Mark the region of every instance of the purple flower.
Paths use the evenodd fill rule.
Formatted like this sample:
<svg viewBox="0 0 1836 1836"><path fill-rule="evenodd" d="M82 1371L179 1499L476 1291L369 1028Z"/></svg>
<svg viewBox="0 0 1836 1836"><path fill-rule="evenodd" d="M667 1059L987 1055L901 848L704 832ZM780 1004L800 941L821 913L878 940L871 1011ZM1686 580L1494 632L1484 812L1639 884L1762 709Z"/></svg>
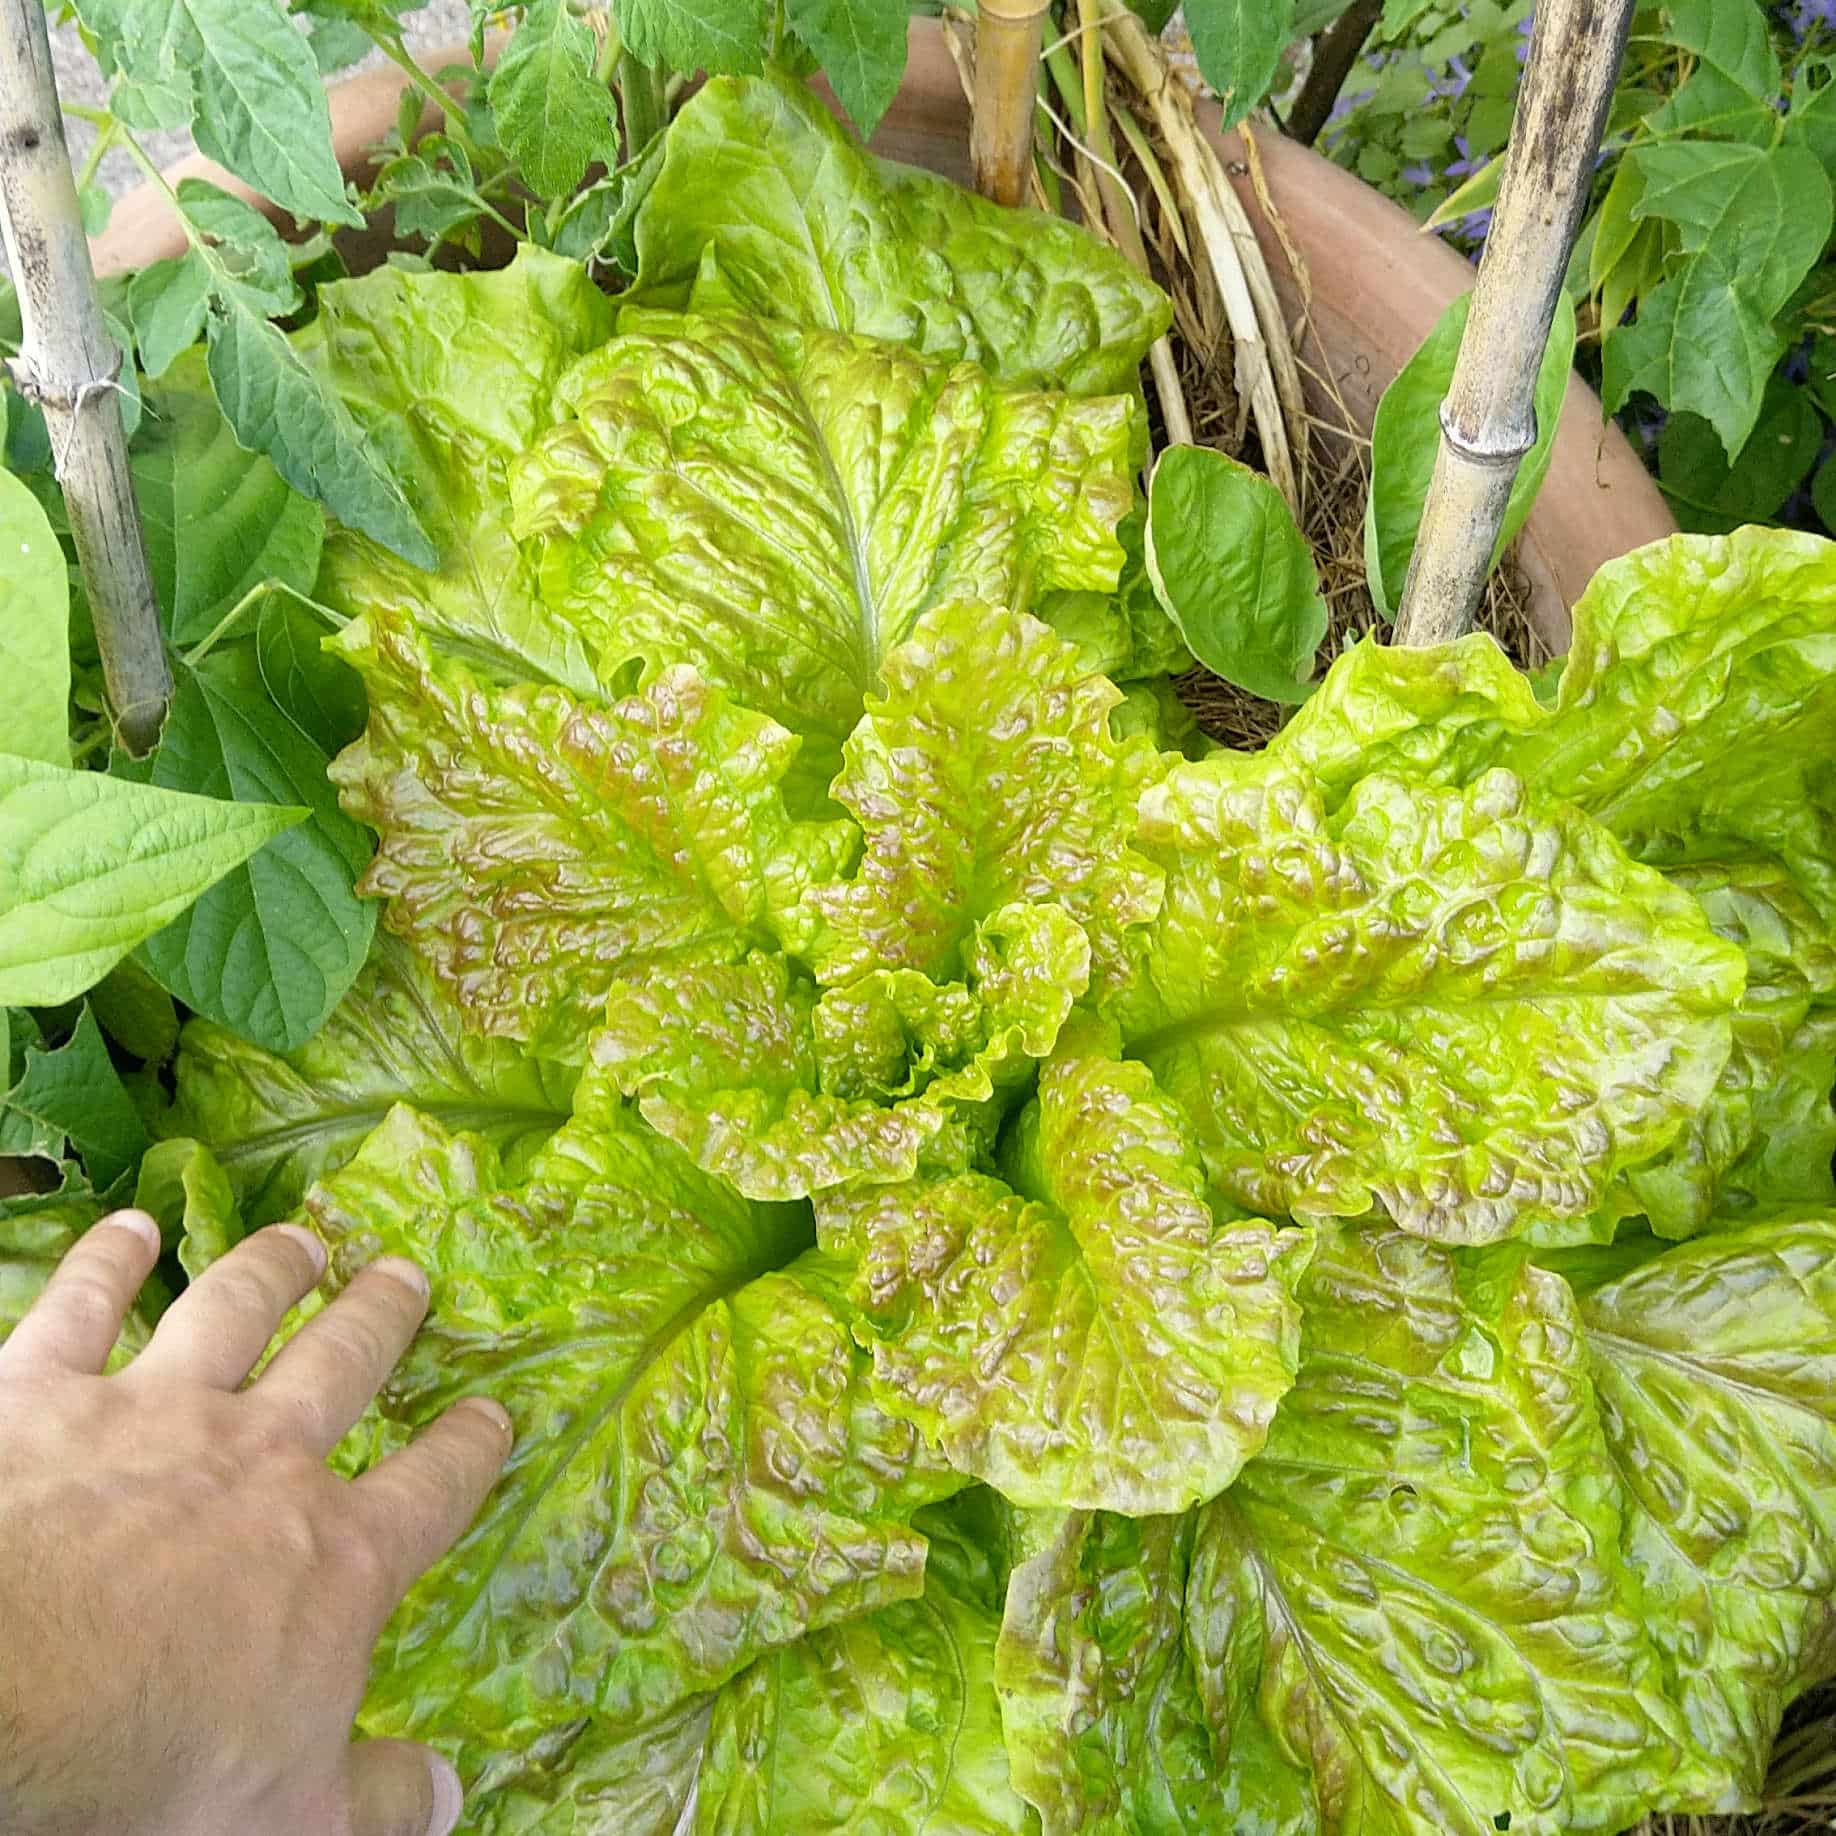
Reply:
<svg viewBox="0 0 1836 1836"><path fill-rule="evenodd" d="M1433 182L1434 174L1432 167L1425 161L1419 161L1401 168L1400 176L1409 184L1419 189L1424 188Z"/></svg>
<svg viewBox="0 0 1836 1836"><path fill-rule="evenodd" d="M1789 0L1789 4L1778 5L1774 10L1789 28L1797 42L1802 43L1817 29L1836 33L1836 0Z"/></svg>
<svg viewBox="0 0 1836 1836"><path fill-rule="evenodd" d="M1488 162L1473 156L1469 142L1464 135L1456 134L1455 141L1459 157L1445 168L1445 176L1451 179L1460 179L1470 176Z"/></svg>
<svg viewBox="0 0 1836 1836"><path fill-rule="evenodd" d="M1458 100L1464 94L1472 79L1472 75L1461 58L1457 56L1451 59L1444 77L1431 83L1429 93L1431 98Z"/></svg>

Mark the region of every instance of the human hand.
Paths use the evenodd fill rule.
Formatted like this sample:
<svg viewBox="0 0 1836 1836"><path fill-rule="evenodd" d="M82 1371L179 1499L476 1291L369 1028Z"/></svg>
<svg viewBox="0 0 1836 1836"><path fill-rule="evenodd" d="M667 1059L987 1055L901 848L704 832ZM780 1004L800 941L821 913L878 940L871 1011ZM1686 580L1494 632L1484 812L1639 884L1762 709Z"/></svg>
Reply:
<svg viewBox="0 0 1836 1836"><path fill-rule="evenodd" d="M412 1263L388 1258L368 1267L242 1388L286 1312L319 1282L325 1252L308 1231L282 1224L254 1234L184 1291L133 1364L110 1378L100 1374L128 1310L159 1255L158 1227L142 1212L117 1212L81 1237L0 1352L0 1832L27 1836L446 1836L461 1810L458 1777L442 1758L412 1742L350 1740L374 1642L410 1583L453 1544L476 1513L510 1452L509 1418L493 1402L462 1400L409 1445L352 1483L333 1475L324 1458L367 1406L426 1312L427 1279Z"/></svg>

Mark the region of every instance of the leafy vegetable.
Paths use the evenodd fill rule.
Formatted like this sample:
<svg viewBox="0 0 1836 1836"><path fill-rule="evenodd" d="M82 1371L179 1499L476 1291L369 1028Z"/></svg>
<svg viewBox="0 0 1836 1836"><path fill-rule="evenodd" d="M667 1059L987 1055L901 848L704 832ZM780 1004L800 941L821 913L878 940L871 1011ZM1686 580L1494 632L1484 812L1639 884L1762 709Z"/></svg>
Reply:
<svg viewBox="0 0 1836 1836"><path fill-rule="evenodd" d="M85 1007L68 1039L54 1051L25 1050L23 1075L0 1099L0 1154L41 1157L62 1164L68 1149L80 1154L89 1177L105 1188L136 1164L148 1143L142 1122L114 1067L93 1013Z"/></svg>
<svg viewBox="0 0 1836 1836"><path fill-rule="evenodd" d="M58 767L70 764L68 705L70 689L67 579L54 531L31 490L9 474L0 474L0 666L10 687L5 752Z"/></svg>

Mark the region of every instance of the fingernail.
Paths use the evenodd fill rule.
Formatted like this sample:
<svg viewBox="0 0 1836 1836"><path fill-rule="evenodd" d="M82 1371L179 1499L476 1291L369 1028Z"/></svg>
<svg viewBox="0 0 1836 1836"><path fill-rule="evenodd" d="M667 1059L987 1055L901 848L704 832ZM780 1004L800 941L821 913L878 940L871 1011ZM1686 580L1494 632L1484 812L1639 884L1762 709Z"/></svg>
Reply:
<svg viewBox="0 0 1836 1836"><path fill-rule="evenodd" d="M433 1809L426 1836L449 1836L456 1826L463 1808L463 1792L458 1774L449 1761L437 1753L429 1753L429 1767L432 1779Z"/></svg>
<svg viewBox="0 0 1836 1836"><path fill-rule="evenodd" d="M487 1418L502 1436L507 1439L513 1436L513 1424L507 1411L494 1399L484 1396L473 1396L463 1400L457 1407L466 1408Z"/></svg>
<svg viewBox="0 0 1836 1836"><path fill-rule="evenodd" d="M313 1232L295 1224L281 1224L273 1227L276 1231L302 1247L310 1257L315 1273L315 1278L324 1274L327 1258L326 1246Z"/></svg>
<svg viewBox="0 0 1836 1836"><path fill-rule="evenodd" d="M421 1300L426 1301L430 1292L429 1279L424 1271L416 1264L404 1258L384 1256L368 1266L409 1289Z"/></svg>
<svg viewBox="0 0 1836 1836"><path fill-rule="evenodd" d="M162 1247L161 1231L156 1220L142 1209L123 1209L103 1218L100 1223L133 1232L157 1255Z"/></svg>

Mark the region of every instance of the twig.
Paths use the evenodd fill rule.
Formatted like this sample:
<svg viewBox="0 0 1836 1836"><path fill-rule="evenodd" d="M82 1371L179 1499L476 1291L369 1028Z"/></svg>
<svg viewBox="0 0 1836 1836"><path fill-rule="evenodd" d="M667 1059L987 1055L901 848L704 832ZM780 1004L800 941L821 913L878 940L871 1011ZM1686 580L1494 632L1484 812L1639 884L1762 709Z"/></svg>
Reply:
<svg viewBox="0 0 1836 1836"><path fill-rule="evenodd" d="M122 357L103 320L63 133L44 15L36 0L0 0L0 212L8 257L19 289L23 333L21 354L12 364L15 383L44 413L91 611L115 728L123 746L138 757L156 744L174 691L128 465L127 448L117 397Z"/></svg>
<svg viewBox="0 0 1836 1836"><path fill-rule="evenodd" d="M1330 118L1332 108L1383 11L1383 0L1356 0L1316 41L1312 66L1302 89L1289 112L1285 132L1303 144L1312 145Z"/></svg>
<svg viewBox="0 0 1836 1836"><path fill-rule="evenodd" d="M1044 0L982 0L977 13L975 40L975 89L971 143L972 164L977 190L1006 206L1020 204L1032 163L1037 72L1048 8Z"/></svg>
<svg viewBox="0 0 1836 1836"><path fill-rule="evenodd" d="M1493 221L1451 386L1440 412L1442 439L1398 613L1396 641L1414 646L1450 642L1468 628L1480 600L1521 461L1537 440L1534 392L1576 234L1590 192L1597 154L1636 0L1546 0L1538 10Z"/></svg>

